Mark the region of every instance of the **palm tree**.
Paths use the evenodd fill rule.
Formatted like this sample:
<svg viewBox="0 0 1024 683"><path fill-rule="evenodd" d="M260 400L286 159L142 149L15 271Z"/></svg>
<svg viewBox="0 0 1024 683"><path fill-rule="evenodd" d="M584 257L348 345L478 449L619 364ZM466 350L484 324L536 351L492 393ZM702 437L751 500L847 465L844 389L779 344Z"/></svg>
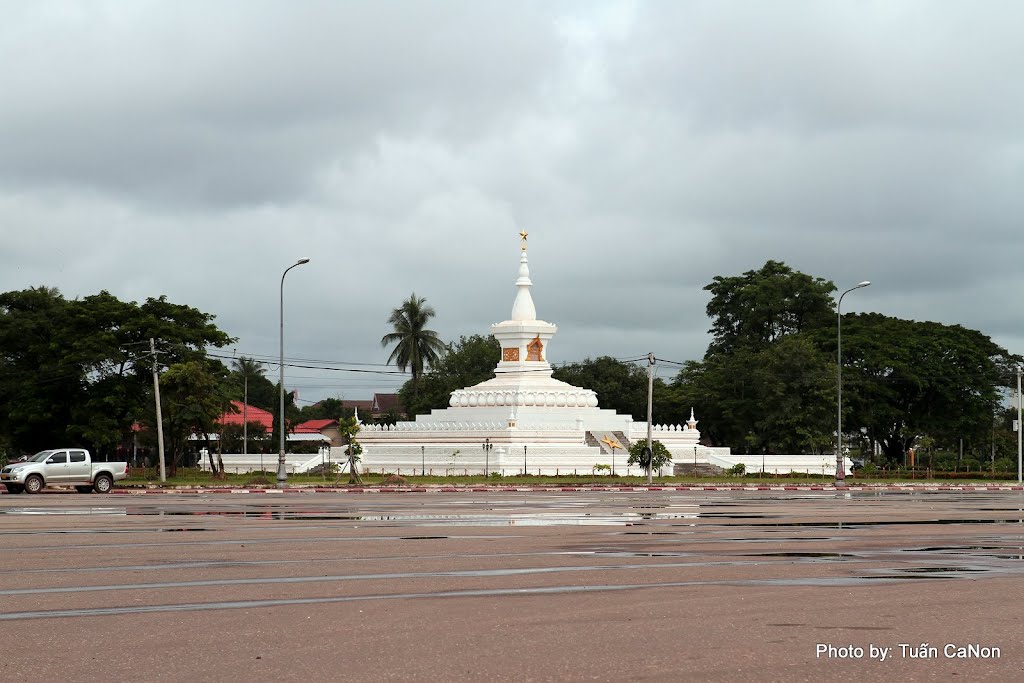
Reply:
<svg viewBox="0 0 1024 683"><path fill-rule="evenodd" d="M232 365L234 370L239 373L244 382L254 378L264 376L266 371L261 362L247 357L242 356L232 361Z"/></svg>
<svg viewBox="0 0 1024 683"><path fill-rule="evenodd" d="M396 345L387 361L388 365L393 362L402 372L411 369L414 392L419 378L423 373L425 367L434 363L447 348L434 331L425 329L428 320L436 315L434 309L426 304L426 299L418 297L413 293L400 307L393 310L388 320L395 332L384 335L381 340L382 346Z"/></svg>
<svg viewBox="0 0 1024 683"><path fill-rule="evenodd" d="M262 377L265 373L265 369L261 362L243 356L232 361L233 369L238 372L243 382L243 455L248 455L248 422L247 418L248 396L248 387L250 379ZM261 455L261 472L262 470L262 457Z"/></svg>

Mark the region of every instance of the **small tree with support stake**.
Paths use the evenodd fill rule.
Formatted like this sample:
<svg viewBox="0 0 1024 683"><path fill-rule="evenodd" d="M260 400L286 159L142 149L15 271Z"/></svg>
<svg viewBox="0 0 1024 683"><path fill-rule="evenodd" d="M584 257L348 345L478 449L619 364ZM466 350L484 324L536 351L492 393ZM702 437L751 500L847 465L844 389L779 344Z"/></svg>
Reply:
<svg viewBox="0 0 1024 683"><path fill-rule="evenodd" d="M672 461L672 453L659 441L655 439L652 443L652 453L650 457L649 471L659 470ZM647 446L646 442L638 440L631 445L629 449L629 457L627 465L639 465L647 469L647 456L646 452Z"/></svg>
<svg viewBox="0 0 1024 683"><path fill-rule="evenodd" d="M348 418L343 418L338 419L339 425L339 432L346 446L346 452L348 457L349 479L348 484L360 485L363 483L359 474L358 469L359 456L362 452L362 447L356 440L356 434L361 430L361 425L356 417Z"/></svg>

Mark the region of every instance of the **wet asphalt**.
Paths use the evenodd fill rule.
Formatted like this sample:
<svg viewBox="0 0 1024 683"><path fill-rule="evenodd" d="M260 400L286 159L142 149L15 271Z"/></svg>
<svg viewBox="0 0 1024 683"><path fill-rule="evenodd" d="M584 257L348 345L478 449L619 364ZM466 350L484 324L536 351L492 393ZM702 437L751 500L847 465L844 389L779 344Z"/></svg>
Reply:
<svg viewBox="0 0 1024 683"><path fill-rule="evenodd" d="M1024 586L1024 493L1017 491L960 492L939 491L493 492L241 495L228 493L126 497L73 494L0 496L0 642L33 643L32 647L2 647L4 680L242 680L867 680L951 678L1018 680L1024 675L1024 624L1016 597ZM946 657L949 645L977 645L977 657ZM884 662L868 655L891 648Z"/></svg>

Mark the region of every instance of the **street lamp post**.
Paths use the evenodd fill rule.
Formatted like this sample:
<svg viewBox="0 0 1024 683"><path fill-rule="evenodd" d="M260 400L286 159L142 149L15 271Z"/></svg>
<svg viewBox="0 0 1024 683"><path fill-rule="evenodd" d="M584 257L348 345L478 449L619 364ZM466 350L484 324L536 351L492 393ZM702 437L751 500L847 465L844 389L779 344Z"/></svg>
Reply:
<svg viewBox="0 0 1024 683"><path fill-rule="evenodd" d="M1022 436L1024 436L1024 422L1022 422L1022 396L1021 392L1022 380L1022 366L1019 365L1017 369L1017 427L1018 475L1018 485L1024 484L1024 477L1022 471L1022 446Z"/></svg>
<svg viewBox="0 0 1024 683"><path fill-rule="evenodd" d="M523 472L524 476L526 475L527 471L527 445L524 445L524 467Z"/></svg>
<svg viewBox="0 0 1024 683"><path fill-rule="evenodd" d="M647 485L653 484L653 441L652 437L653 423L652 415L654 366L656 360L652 351L648 355L648 380L647 413L647 437L646 442L647 454L649 458L647 469Z"/></svg>
<svg viewBox="0 0 1024 683"><path fill-rule="evenodd" d="M857 289L869 286L871 281L863 281L856 285L846 290L840 295L837 305L837 401L838 408L837 413L836 469L835 478L835 487L845 487L845 476L842 447L842 358L841 335L841 307L843 296Z"/></svg>
<svg viewBox="0 0 1024 683"><path fill-rule="evenodd" d="M425 476L425 446L421 445L421 476Z"/></svg>
<svg viewBox="0 0 1024 683"><path fill-rule="evenodd" d="M485 479L488 475L489 465L489 453L493 445L489 441L489 437L485 439L485 442L482 446L483 450L485 454L485 464L484 473Z"/></svg>
<svg viewBox="0 0 1024 683"><path fill-rule="evenodd" d="M280 431L277 479L277 488L282 489L286 486L287 476L285 460L286 437L285 426L285 399L284 376L284 314L283 291L285 277L291 269L309 262L309 258L300 258L297 262L285 269L282 274L280 286L280 337L279 378L280 384L279 427Z"/></svg>

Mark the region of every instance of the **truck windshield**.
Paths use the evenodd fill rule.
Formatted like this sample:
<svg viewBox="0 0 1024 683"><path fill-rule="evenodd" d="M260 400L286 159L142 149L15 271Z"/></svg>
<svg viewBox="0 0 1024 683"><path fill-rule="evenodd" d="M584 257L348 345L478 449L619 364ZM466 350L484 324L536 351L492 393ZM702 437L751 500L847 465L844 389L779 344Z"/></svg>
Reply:
<svg viewBox="0 0 1024 683"><path fill-rule="evenodd" d="M53 451L54 450L44 450L37 453L32 456L25 461L27 462L42 462L46 460Z"/></svg>

